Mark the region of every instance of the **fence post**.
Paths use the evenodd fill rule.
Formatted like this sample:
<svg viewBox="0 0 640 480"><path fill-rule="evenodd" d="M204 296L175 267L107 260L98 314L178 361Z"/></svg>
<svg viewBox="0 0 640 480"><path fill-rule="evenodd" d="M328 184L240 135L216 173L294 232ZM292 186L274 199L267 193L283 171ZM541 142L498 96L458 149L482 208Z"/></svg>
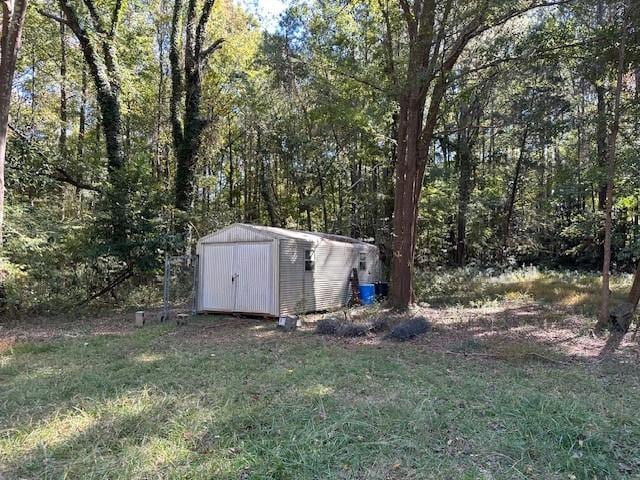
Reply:
<svg viewBox="0 0 640 480"><path fill-rule="evenodd" d="M199 257L197 254L192 256L193 281L192 293L193 297L192 308L192 316L196 316L198 309L198 286L199 288L198 282L199 274L198 276L199 264Z"/></svg>
<svg viewBox="0 0 640 480"><path fill-rule="evenodd" d="M169 285L170 281L171 269L171 264L168 255L165 255L164 281L163 290L163 310L162 321L168 320L169 300L169 291L170 287Z"/></svg>

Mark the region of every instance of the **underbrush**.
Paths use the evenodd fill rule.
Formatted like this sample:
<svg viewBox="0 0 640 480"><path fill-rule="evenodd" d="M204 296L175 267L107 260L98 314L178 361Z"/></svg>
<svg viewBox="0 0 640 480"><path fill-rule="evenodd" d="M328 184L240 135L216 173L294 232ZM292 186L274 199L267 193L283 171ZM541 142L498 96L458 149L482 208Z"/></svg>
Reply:
<svg viewBox="0 0 640 480"><path fill-rule="evenodd" d="M419 301L438 306L442 305L483 306L504 301L534 301L574 308L582 313L592 315L597 311L600 297L600 274L591 272L545 270L535 267L527 267L508 271L482 270L470 268L451 270L421 271L416 274L416 294ZM627 274L613 275L611 282L611 288L614 300L622 299L629 290L632 278Z"/></svg>

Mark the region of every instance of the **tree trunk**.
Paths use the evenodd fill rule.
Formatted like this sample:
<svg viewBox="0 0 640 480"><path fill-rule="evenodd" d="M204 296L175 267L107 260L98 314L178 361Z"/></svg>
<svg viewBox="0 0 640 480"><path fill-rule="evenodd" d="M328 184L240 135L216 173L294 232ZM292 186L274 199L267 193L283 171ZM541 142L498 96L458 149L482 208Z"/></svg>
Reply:
<svg viewBox="0 0 640 480"><path fill-rule="evenodd" d="M634 310L636 309L640 300L640 261L636 268L634 276L633 282L628 298L629 303L631 304Z"/></svg>
<svg viewBox="0 0 640 480"><path fill-rule="evenodd" d="M522 168L524 157L526 153L526 142L527 144L529 126L527 124L524 129L520 144L520 149L517 161L512 184L505 211L505 217L503 229L503 235L502 256L504 256L510 237L510 232L513 214Z"/></svg>
<svg viewBox="0 0 640 480"><path fill-rule="evenodd" d="M200 109L201 105L202 71L209 55L219 49L224 40L219 38L210 46L204 49L205 31L215 0L205 0L200 16L196 16L196 0L188 0L185 27L185 37L183 49L183 66L179 52L179 44L182 9L182 0L175 0L173 12L169 54L171 71L172 89L170 108L173 141L176 159L175 198L175 207L184 212L190 212L193 204L195 184L196 161L201 143L201 137L208 121L201 117ZM177 229L184 234L187 227L186 222L180 222Z"/></svg>
<svg viewBox="0 0 640 480"><path fill-rule="evenodd" d="M391 291L392 301L399 307L405 308L414 301L413 279L415 251L417 234L418 210L422 186L423 175L419 174L419 163L426 164L427 151L420 143L420 137L422 130L424 102L416 96L414 92L409 99L401 103L398 127L398 152L395 179L396 183L395 194L392 249L393 253L393 259L391 279ZM431 141L430 134L427 146Z"/></svg>
<svg viewBox="0 0 640 480"><path fill-rule="evenodd" d="M103 20L99 16L91 0L85 0L95 31L90 32L85 28L86 23L79 18L76 10L64 0L59 0L59 6L65 17L61 18L45 12L40 13L69 27L76 37L95 86L96 94L107 151L107 168L110 184L106 194L112 230L112 241L117 244L125 242L128 234L127 209L128 201L128 191L124 175L125 157L123 153L122 125L120 99L120 83L117 67L117 53L114 42L118 22L123 4L117 3L110 20L110 31L105 29Z"/></svg>
<svg viewBox="0 0 640 480"><path fill-rule="evenodd" d="M621 28L620 39L618 51L617 79L614 94L613 121L609 133L607 145L607 182L604 225L604 245L602 275L601 304L596 329L603 329L609 322L611 252L612 236L612 220L613 196L616 161L616 143L619 130L621 113L621 98L625 69L626 43L627 28L625 15L625 20Z"/></svg>
<svg viewBox="0 0 640 480"><path fill-rule="evenodd" d="M457 149L459 164L458 197L458 207L456 223L457 223L456 248L456 262L459 267L464 267L465 263L466 247L466 234L467 212L471 191L472 157L471 146L465 140L459 140Z"/></svg>
<svg viewBox="0 0 640 480"><path fill-rule="evenodd" d="M596 89L597 105L596 126L596 142L597 160L598 166L601 172L605 172L607 167L607 124L606 101L606 94L604 85L597 84ZM601 212L605 210L607 193L607 182L606 178L601 178L598 189L598 208Z"/></svg>
<svg viewBox="0 0 640 480"><path fill-rule="evenodd" d="M66 43L66 39L65 35L66 31L64 24L61 23L59 27L60 31L60 102L59 119L60 123L59 136L59 144L58 148L61 159L66 159L67 153L67 131L68 125L67 102L66 86L67 78Z"/></svg>
<svg viewBox="0 0 640 480"><path fill-rule="evenodd" d="M475 161L473 155L473 149L479 133L479 125L482 107L480 101L482 90L478 90L469 103L461 102L457 123L459 131L455 149L459 167L458 190L458 208L456 222L456 247L455 256L456 264L460 267L464 267L466 254L466 233L467 213L472 187L472 179Z"/></svg>
<svg viewBox="0 0 640 480"><path fill-rule="evenodd" d="M79 114L79 123L77 153L77 158L80 162L84 154L84 145L86 125L87 94L87 81L86 66L83 62L81 80L81 94Z"/></svg>
<svg viewBox="0 0 640 480"><path fill-rule="evenodd" d="M235 170L233 158L233 146L231 124L231 120L229 116L228 123L228 144L229 166L229 207L232 208L234 207L234 194L235 186L234 184Z"/></svg>
<svg viewBox="0 0 640 480"><path fill-rule="evenodd" d="M391 302L402 309L407 307L414 301L413 276L419 206L424 175L427 164L428 152L433 140L433 135L449 75L469 41L479 33L490 3L484 2L453 37L447 38L448 19L452 9L453 2L445 2L436 21L437 6L434 0L416 1L411 5L405 0L399 0L406 27L409 45L405 78L400 79L395 74L395 68L390 69L390 76L398 93L399 113L398 121L397 160L395 178L394 212L392 245L393 259L391 278Z"/></svg>
<svg viewBox="0 0 640 480"><path fill-rule="evenodd" d="M4 212L5 187L4 174L10 107L12 87L16 63L21 44L22 34L27 8L28 0L2 0L0 4L2 11L2 32L0 36L0 249L2 248L3 242Z"/></svg>

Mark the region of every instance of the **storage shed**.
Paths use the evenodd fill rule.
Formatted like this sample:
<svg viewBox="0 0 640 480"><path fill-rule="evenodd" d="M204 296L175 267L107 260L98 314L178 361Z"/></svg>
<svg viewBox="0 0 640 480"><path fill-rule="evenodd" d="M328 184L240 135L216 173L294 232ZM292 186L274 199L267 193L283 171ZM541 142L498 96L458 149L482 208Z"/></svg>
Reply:
<svg viewBox="0 0 640 480"><path fill-rule="evenodd" d="M349 280L353 268L357 267L360 283L372 283L379 280L380 265L378 248L365 242L342 236L328 234L307 232L238 223L203 237L198 241L199 271L197 301L197 312L230 312L260 314L276 316L334 309L346 305L351 295Z"/></svg>

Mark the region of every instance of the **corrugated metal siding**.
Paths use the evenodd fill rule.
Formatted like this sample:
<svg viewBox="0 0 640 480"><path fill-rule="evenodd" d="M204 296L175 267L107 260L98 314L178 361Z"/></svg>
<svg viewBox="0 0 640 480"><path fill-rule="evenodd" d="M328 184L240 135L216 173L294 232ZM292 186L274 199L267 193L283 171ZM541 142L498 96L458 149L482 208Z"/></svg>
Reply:
<svg viewBox="0 0 640 480"><path fill-rule="evenodd" d="M198 253L200 257L200 273L198 291L198 311L234 312L245 313L258 313L278 316L277 253L277 240L270 239L265 242L247 242L203 243L198 245Z"/></svg>
<svg viewBox="0 0 640 480"><path fill-rule="evenodd" d="M235 224L226 228L208 235L200 239L200 243L219 243L242 242L267 241L273 240L274 237L260 231L256 229L246 228L240 225Z"/></svg>
<svg viewBox="0 0 640 480"><path fill-rule="evenodd" d="M364 250L367 254L367 270L359 273L360 281L365 284L379 280L377 248L359 245L341 244L334 242L323 242L314 247L297 241L280 240L280 306L281 314L298 313L335 309L347 304L351 294L349 279L352 269L358 267L359 253ZM304 271L304 251L307 247L314 249L315 269L311 271Z"/></svg>
<svg viewBox="0 0 640 480"><path fill-rule="evenodd" d="M274 297L272 249L272 242L237 243L234 247L235 299L234 312L270 314L274 314Z"/></svg>
<svg viewBox="0 0 640 480"><path fill-rule="evenodd" d="M300 313L304 311L303 297L304 277L304 248L310 248L311 244L294 240L288 240L282 239L279 241L280 247L279 259L280 291L280 314L289 314Z"/></svg>
<svg viewBox="0 0 640 480"><path fill-rule="evenodd" d="M235 303L234 290L231 280L233 274L234 254L234 245L227 245L215 244L213 245L203 245L199 253L200 257L200 264L199 298L198 302L199 310L208 311L232 311Z"/></svg>

